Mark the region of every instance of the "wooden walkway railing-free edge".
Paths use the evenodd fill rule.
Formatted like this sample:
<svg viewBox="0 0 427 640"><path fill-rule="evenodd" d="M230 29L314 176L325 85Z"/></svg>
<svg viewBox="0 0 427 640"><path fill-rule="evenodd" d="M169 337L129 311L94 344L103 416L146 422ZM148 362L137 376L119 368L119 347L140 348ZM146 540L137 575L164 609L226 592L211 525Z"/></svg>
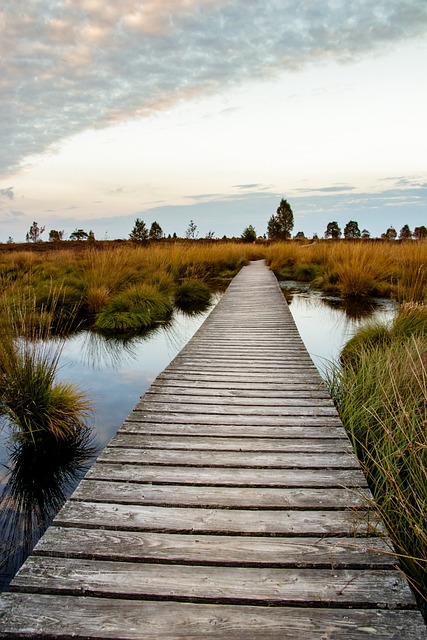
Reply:
<svg viewBox="0 0 427 640"><path fill-rule="evenodd" d="M152 385L59 513L0 600L0 638L108 638L117 640L195 638L329 640L360 640L368 638L419 640L426 637L426 629L411 592L381 534L381 525L367 506L368 488L331 400L303 344L275 278L262 262L243 268L195 336Z"/></svg>

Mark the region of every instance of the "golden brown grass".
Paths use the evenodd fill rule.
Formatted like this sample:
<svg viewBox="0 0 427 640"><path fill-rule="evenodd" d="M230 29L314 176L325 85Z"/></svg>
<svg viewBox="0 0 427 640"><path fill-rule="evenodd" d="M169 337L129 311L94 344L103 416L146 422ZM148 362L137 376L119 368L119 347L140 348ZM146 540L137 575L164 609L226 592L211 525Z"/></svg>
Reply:
<svg viewBox="0 0 427 640"><path fill-rule="evenodd" d="M380 241L341 241L323 241L307 244L297 242L275 243L266 248L266 258L269 265L280 277L289 278L298 277L298 264L311 265L315 267L311 281L313 286L345 296L391 295L402 301L427 301L427 241L394 242Z"/></svg>

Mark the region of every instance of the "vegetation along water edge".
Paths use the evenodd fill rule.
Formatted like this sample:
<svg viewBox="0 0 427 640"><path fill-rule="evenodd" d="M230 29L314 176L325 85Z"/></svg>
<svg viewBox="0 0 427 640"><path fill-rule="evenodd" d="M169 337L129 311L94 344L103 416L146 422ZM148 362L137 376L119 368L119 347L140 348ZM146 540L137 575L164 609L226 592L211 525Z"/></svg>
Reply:
<svg viewBox="0 0 427 640"><path fill-rule="evenodd" d="M405 573L421 598L427 598L426 566L427 548L427 445L426 441L427 321L427 242L423 240L291 240L268 242L178 240L171 241L119 242L61 243L61 249L46 242L43 248L23 246L0 252L0 312L4 329L0 350L0 373L2 377L0 408L16 442L34 442L47 430L54 440L66 439L83 430L91 407L83 391L55 382L56 355L43 352L43 337L55 335L59 342L81 326L101 334L126 336L142 334L158 324L167 322L174 306L191 311L208 303L212 292L224 287L248 260L264 259L278 277L309 282L311 286L351 299L370 296L392 296L401 303L398 315L391 326L366 326L344 348L340 361L330 368L327 381L345 427L363 467ZM36 398L38 416L18 409L30 397Z"/></svg>

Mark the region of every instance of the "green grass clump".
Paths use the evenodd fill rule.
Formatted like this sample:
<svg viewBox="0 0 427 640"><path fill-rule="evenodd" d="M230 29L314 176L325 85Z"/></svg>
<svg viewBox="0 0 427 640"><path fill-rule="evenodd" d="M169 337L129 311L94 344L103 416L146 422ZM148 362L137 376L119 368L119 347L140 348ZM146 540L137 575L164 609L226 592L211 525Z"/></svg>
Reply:
<svg viewBox="0 0 427 640"><path fill-rule="evenodd" d="M355 336L349 357L343 358L343 367L334 367L329 373L329 386L343 422L364 470L380 514L387 528L404 571L419 596L427 600L427 334L419 331L411 335L409 327L421 328L427 320L427 307L419 305L411 309L405 308L391 327L373 334L364 330Z"/></svg>
<svg viewBox="0 0 427 640"><path fill-rule="evenodd" d="M47 341L51 334L51 313L44 311L41 316L34 301L32 305L24 300L20 309L17 305L5 312L2 339L0 343L0 414L16 440L36 442L47 436L63 440L86 426L86 421L91 412L91 406L85 395L70 383L56 381L58 364L64 341L59 339Z"/></svg>
<svg viewBox="0 0 427 640"><path fill-rule="evenodd" d="M203 308L207 306L210 303L211 295L209 287L203 282L193 279L191 280L187 280L177 287L175 294L175 305L180 309L185 311Z"/></svg>
<svg viewBox="0 0 427 640"><path fill-rule="evenodd" d="M96 328L104 332L120 334L143 332L158 323L166 321L172 312L173 307L168 295L152 286L142 284L132 286L128 289L112 297L110 301L97 316L95 323Z"/></svg>
<svg viewBox="0 0 427 640"><path fill-rule="evenodd" d="M391 340L389 328L381 322L369 322L359 330L345 345L341 352L341 361L345 366L355 365L359 360L361 352L369 353L379 347L385 346Z"/></svg>

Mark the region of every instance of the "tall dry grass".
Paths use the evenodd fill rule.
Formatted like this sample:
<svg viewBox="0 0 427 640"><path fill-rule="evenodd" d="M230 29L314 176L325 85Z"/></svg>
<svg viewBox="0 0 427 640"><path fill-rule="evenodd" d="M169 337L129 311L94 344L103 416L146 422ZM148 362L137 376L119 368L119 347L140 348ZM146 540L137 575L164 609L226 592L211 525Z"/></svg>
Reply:
<svg viewBox="0 0 427 640"><path fill-rule="evenodd" d="M305 273L310 275L308 279L315 287L344 296L366 296L373 295L394 296L400 301L427 301L427 242L423 241L395 242L367 241L323 241L307 244L297 242L275 243L266 248L266 261L278 276L284 278L298 278L301 266L305 264Z"/></svg>
<svg viewBox="0 0 427 640"><path fill-rule="evenodd" d="M344 425L365 472L377 506L405 573L417 593L427 601L427 371L427 305L413 304L406 306L391 327L365 327L344 347L343 367L335 366L329 371L328 383Z"/></svg>

